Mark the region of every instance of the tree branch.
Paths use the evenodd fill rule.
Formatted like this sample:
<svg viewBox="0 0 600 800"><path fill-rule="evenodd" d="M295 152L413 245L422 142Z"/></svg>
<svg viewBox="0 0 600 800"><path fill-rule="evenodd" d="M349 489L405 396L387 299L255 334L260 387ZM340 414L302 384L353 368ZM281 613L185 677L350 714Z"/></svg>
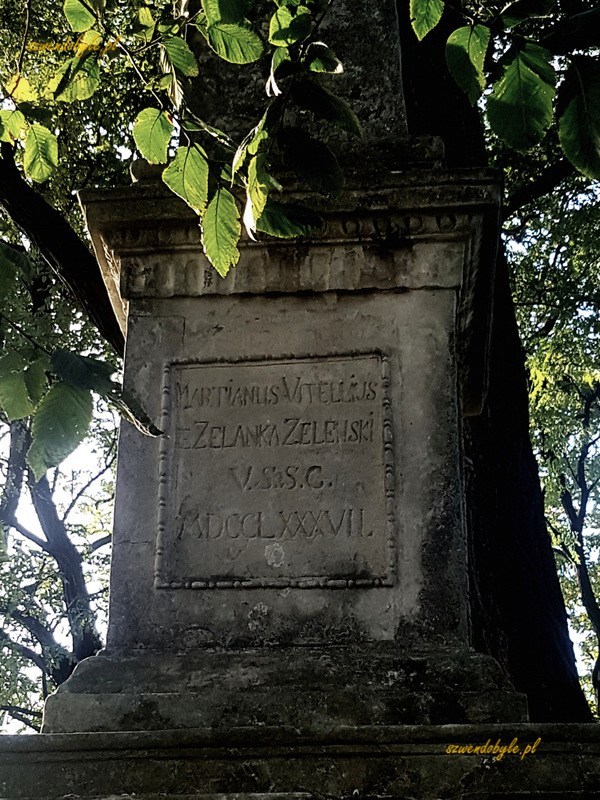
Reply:
<svg viewBox="0 0 600 800"><path fill-rule="evenodd" d="M73 644L73 650L77 662L94 654L102 647L94 626L94 616L90 606L89 596L82 568L82 557L70 538L65 525L58 514L47 479L45 475L38 483L30 483L30 495L44 534L53 550L53 554L60 571L64 598Z"/></svg>
<svg viewBox="0 0 600 800"><path fill-rule="evenodd" d="M584 50L600 46L600 6L592 9L566 18L557 23L539 43L555 55L563 55L568 54L575 50Z"/></svg>
<svg viewBox="0 0 600 800"><path fill-rule="evenodd" d="M48 543L41 539L19 523L15 517L11 517L0 511L0 520L6 525L14 529L24 538L30 541L37 546L50 555L54 556L53 550L51 548Z"/></svg>
<svg viewBox="0 0 600 800"><path fill-rule="evenodd" d="M0 711L3 711L9 714L12 718L39 733L41 729L41 725L38 725L26 717L26 714L41 718L42 714L39 712L17 706L5 705L0 706Z"/></svg>
<svg viewBox="0 0 600 800"><path fill-rule="evenodd" d="M553 191L566 178L576 173L576 169L568 160L563 158L545 168L536 179L516 189L506 202L503 209L503 222L526 205Z"/></svg>
<svg viewBox="0 0 600 800"><path fill-rule="evenodd" d="M0 205L28 239L32 241L58 277L65 285L98 330L120 356L124 353L124 338L95 258L63 216L23 179L14 161L12 147L2 142L0 164Z"/></svg>
<svg viewBox="0 0 600 800"><path fill-rule="evenodd" d="M106 536L98 539L93 542L90 547L90 552L94 552L106 545L111 543L112 539L111 534Z"/></svg>
<svg viewBox="0 0 600 800"><path fill-rule="evenodd" d="M47 668L48 673L56 685L63 683L71 674L75 665L74 656L56 640L52 632L41 621L34 617L16 610L6 612L12 619L27 629L42 647L44 651L50 651L52 657L50 664Z"/></svg>
<svg viewBox="0 0 600 800"><path fill-rule="evenodd" d="M104 474L110 470L115 460L115 455L113 454L107 463L99 472L92 476L76 494L72 499L62 517L62 521L65 522L67 518L79 500L95 481L99 479Z"/></svg>
<svg viewBox="0 0 600 800"><path fill-rule="evenodd" d="M10 647L22 656L35 664L45 675L47 667L43 656L37 653L33 649L14 641L6 631L0 629L0 642L5 642Z"/></svg>

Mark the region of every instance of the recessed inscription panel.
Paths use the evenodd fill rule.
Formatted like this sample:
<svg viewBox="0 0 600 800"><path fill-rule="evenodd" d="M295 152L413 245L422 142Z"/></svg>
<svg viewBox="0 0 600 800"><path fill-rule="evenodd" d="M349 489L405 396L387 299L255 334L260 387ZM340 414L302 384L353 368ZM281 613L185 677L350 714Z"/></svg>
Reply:
<svg viewBox="0 0 600 800"><path fill-rule="evenodd" d="M258 586L336 587L389 585L393 582L394 564L392 511L393 471L386 360L380 354L358 356L212 364L174 363L167 368L165 383L165 436L161 456L161 489L156 584L160 588L240 588Z"/></svg>

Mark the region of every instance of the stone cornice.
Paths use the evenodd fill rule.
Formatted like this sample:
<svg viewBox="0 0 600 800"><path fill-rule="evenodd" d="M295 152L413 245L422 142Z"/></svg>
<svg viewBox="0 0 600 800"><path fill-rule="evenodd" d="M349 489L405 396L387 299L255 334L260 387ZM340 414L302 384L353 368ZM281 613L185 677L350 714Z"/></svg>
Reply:
<svg viewBox="0 0 600 800"><path fill-rule="evenodd" d="M142 183L109 192L94 190L83 193L81 197L95 248L118 313L122 317L126 301L146 298L159 299L213 295L293 293L299 292L394 291L426 289L456 289L459 295L458 328L466 412L478 413L484 393L492 275L498 232L500 189L496 174L485 171L435 172L417 171L381 175L365 189L363 179L351 180L336 203L292 188L283 199L303 204L321 213L324 228L313 236L295 240L264 239L256 242L244 237L240 243L240 262L224 279L219 277L203 253L199 227L193 211L159 184Z"/></svg>

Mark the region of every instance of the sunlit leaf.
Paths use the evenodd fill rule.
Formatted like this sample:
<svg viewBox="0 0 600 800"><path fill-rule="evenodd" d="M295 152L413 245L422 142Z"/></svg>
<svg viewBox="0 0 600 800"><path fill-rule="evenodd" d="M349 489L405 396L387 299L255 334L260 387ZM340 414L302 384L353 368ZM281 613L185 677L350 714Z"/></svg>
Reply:
<svg viewBox="0 0 600 800"><path fill-rule="evenodd" d="M57 100L64 102L73 102L87 99L92 96L98 87L99 81L98 55L92 54L83 58L75 57L61 67L48 84L48 91Z"/></svg>
<svg viewBox="0 0 600 800"><path fill-rule="evenodd" d="M330 48L322 42L312 42L308 45L303 62L310 71L334 74L341 74L343 71L343 65Z"/></svg>
<svg viewBox="0 0 600 800"><path fill-rule="evenodd" d="M232 23L238 23L243 21L252 3L247 0L202 0L202 7L209 25L220 21Z"/></svg>
<svg viewBox="0 0 600 800"><path fill-rule="evenodd" d="M27 122L24 116L20 110L16 109L12 110L0 110L0 141L11 143L20 138L27 126Z"/></svg>
<svg viewBox="0 0 600 800"><path fill-rule="evenodd" d="M444 8L444 0L410 0L410 15L412 27L418 39L421 40L437 25L441 18Z"/></svg>
<svg viewBox="0 0 600 800"><path fill-rule="evenodd" d="M142 6L138 12L133 31L134 35L146 42L150 42L153 37L156 25L154 18L150 9L146 6Z"/></svg>
<svg viewBox="0 0 600 800"><path fill-rule="evenodd" d="M84 4L81 0L65 0L63 6L63 10L71 29L75 32L81 32L86 31L91 28L95 21L95 15L88 9L93 5L88 2Z"/></svg>
<svg viewBox="0 0 600 800"><path fill-rule="evenodd" d="M259 59L264 51L261 39L252 29L249 24L243 22L236 24L219 21L209 26L207 30L208 41L211 48L222 58L230 63L245 64L253 62Z"/></svg>
<svg viewBox="0 0 600 800"><path fill-rule="evenodd" d="M24 169L27 176L37 182L43 182L48 179L58 164L58 144L56 136L44 126L36 123L28 128L25 141L24 160Z"/></svg>
<svg viewBox="0 0 600 800"><path fill-rule="evenodd" d="M206 153L198 144L190 147L179 147L174 159L162 173L162 178L165 184L199 214L203 212L206 206L208 198L208 180L209 168Z"/></svg>
<svg viewBox="0 0 600 800"><path fill-rule="evenodd" d="M312 28L312 20L309 9L304 6L298 6L293 12L287 7L281 6L273 15L270 21L269 34L269 42L276 46L286 46L294 44L308 37Z"/></svg>
<svg viewBox="0 0 600 800"><path fill-rule="evenodd" d="M134 121L133 130L134 139L141 154L148 162L154 164L167 162L167 149L173 133L173 126L166 112L153 108L146 108L139 113Z"/></svg>
<svg viewBox="0 0 600 800"><path fill-rule="evenodd" d="M487 113L489 122L493 130L506 144L517 150L526 150L538 142L552 120L552 104L555 93L555 72L551 62L551 53L536 45L528 43L521 49L509 54L501 79L496 83L487 103Z"/></svg>
<svg viewBox="0 0 600 800"><path fill-rule="evenodd" d="M21 74L17 73L8 80L5 85L6 91L16 103L27 102L35 102L38 98L37 92L28 79Z"/></svg>
<svg viewBox="0 0 600 800"><path fill-rule="evenodd" d="M219 188L210 202L205 213L202 218L202 239L205 254L220 275L225 276L231 267L235 266L239 259L239 251L237 247L241 232L238 209L234 198L230 192L223 188Z"/></svg>
<svg viewBox="0 0 600 800"><path fill-rule="evenodd" d="M186 41L180 37L171 37L162 41L162 45L167 53L169 59L172 65L182 74L188 77L198 76L199 72L195 56L189 47Z"/></svg>
<svg viewBox="0 0 600 800"><path fill-rule="evenodd" d="M483 71L486 53L490 39L490 30L487 26L475 25L462 27L454 31L448 39L446 46L446 60L450 72L458 84L467 95L472 104L476 103L486 85L486 79Z"/></svg>

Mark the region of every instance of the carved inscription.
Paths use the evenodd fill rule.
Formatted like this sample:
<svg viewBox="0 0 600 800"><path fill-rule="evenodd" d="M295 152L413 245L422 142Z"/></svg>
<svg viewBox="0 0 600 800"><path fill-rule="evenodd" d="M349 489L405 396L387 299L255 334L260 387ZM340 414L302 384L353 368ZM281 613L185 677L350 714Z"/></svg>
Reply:
<svg viewBox="0 0 600 800"><path fill-rule="evenodd" d="M156 583L159 588L240 588L257 586L334 587L389 585L393 581L394 561L391 511L393 484L391 457L387 364L380 354L357 356L216 364L178 363L168 366L165 383L165 421L168 428L161 455L161 491Z"/></svg>

